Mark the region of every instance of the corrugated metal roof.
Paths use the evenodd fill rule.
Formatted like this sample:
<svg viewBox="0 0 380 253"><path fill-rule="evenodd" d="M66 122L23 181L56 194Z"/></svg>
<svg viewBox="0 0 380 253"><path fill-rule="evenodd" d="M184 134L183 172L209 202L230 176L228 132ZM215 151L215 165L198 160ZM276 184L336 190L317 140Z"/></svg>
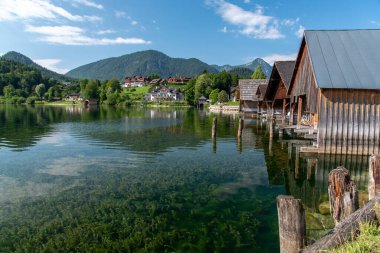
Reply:
<svg viewBox="0 0 380 253"><path fill-rule="evenodd" d="M353 30L305 31L305 38L316 79L319 88L350 89L380 89L380 30Z"/></svg>

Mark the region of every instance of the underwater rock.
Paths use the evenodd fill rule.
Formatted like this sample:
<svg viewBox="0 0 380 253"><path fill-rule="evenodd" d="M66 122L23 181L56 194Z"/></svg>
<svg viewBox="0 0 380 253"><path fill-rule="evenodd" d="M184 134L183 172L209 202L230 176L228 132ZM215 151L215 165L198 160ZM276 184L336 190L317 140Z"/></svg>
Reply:
<svg viewBox="0 0 380 253"><path fill-rule="evenodd" d="M328 201L324 201L326 202L322 202L319 206L318 209L320 214L325 215L330 214L330 205Z"/></svg>

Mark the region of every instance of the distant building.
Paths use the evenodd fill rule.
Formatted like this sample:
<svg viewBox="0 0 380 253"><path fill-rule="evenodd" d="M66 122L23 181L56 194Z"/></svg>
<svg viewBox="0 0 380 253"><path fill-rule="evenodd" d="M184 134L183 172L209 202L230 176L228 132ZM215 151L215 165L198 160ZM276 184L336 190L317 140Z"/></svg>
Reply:
<svg viewBox="0 0 380 253"><path fill-rule="evenodd" d="M65 98L66 101L79 101L81 100L80 93L70 93L72 94L68 94Z"/></svg>
<svg viewBox="0 0 380 253"><path fill-rule="evenodd" d="M240 107L241 111L246 112L258 112L258 108L259 104L263 101L263 94L261 94L261 91L258 95L258 90L260 85L267 85L268 83L268 79L240 79L239 82L240 98L239 96L240 103Z"/></svg>
<svg viewBox="0 0 380 253"><path fill-rule="evenodd" d="M132 77L125 77L124 82L122 85L122 87L126 88L127 87L142 87L149 84L151 80L148 78L141 76L136 76Z"/></svg>
<svg viewBox="0 0 380 253"><path fill-rule="evenodd" d="M184 96L178 89L172 88L162 85L156 87L150 92L145 94L144 97L145 100L154 102L157 101L176 101L180 102L184 101Z"/></svg>
<svg viewBox="0 0 380 253"><path fill-rule="evenodd" d="M192 78L184 77L170 77L167 79L168 83L183 84L184 84L190 81L191 79Z"/></svg>

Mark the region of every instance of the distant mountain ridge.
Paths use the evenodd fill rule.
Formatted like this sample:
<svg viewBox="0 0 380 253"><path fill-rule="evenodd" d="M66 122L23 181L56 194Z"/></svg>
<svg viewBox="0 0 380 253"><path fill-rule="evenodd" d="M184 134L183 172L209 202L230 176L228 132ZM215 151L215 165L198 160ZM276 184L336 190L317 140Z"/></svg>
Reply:
<svg viewBox="0 0 380 253"><path fill-rule="evenodd" d="M157 74L164 78L171 76L181 76L192 77L200 74L205 70L209 73L217 73L223 70L231 71L235 68L247 68L252 71L260 64L265 74L269 77L271 70L271 66L263 60L258 58L247 64L237 66L223 65L225 66L209 65L195 58L186 59L180 58L172 58L161 52L154 50L147 50L124 55L117 57L113 57L104 59L78 67L66 73L66 75L75 78L87 78L105 80L115 77L120 80L122 80L127 76L137 76L135 75L148 76L151 74Z"/></svg>
<svg viewBox="0 0 380 253"><path fill-rule="evenodd" d="M101 60L81 66L70 71L66 75L75 78L90 78L102 80L110 79L114 77L120 80L123 80L125 76L137 76L135 75L148 76L151 74L157 74L165 78L172 76L185 76L190 77L201 74L205 70L209 73L218 73L217 69L195 58L186 59L178 58L172 58L161 52L153 50L143 51L129 54L118 57L114 57Z"/></svg>
<svg viewBox="0 0 380 253"><path fill-rule="evenodd" d="M69 81L73 79L64 75L57 73L46 68L36 63L32 60L26 56L20 53L13 51L11 51L1 56L1 59L13 61L30 67L33 67L40 71L42 75L48 78L52 78L59 81Z"/></svg>

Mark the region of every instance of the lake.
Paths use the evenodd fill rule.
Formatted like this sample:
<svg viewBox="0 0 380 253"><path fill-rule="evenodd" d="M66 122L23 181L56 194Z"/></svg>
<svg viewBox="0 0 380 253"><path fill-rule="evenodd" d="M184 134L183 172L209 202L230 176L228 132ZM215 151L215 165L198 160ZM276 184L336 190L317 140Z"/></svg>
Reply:
<svg viewBox="0 0 380 253"><path fill-rule="evenodd" d="M328 171L342 164L349 170L359 189L361 204L367 199L368 157L328 155L315 156L298 154L297 145L290 134L279 135L275 128L274 138L270 138L269 127L264 120L245 119L242 140L236 138L239 119L237 115L213 115L208 112L191 108L123 108L103 107L86 109L78 106L22 106L0 105L0 252L51 252L55 250L64 252L279 252L279 246L276 201L277 195L288 194L302 199L306 210L308 235L310 242L320 236L333 226L331 218L326 211ZM210 139L213 117L218 119L216 143Z"/></svg>

